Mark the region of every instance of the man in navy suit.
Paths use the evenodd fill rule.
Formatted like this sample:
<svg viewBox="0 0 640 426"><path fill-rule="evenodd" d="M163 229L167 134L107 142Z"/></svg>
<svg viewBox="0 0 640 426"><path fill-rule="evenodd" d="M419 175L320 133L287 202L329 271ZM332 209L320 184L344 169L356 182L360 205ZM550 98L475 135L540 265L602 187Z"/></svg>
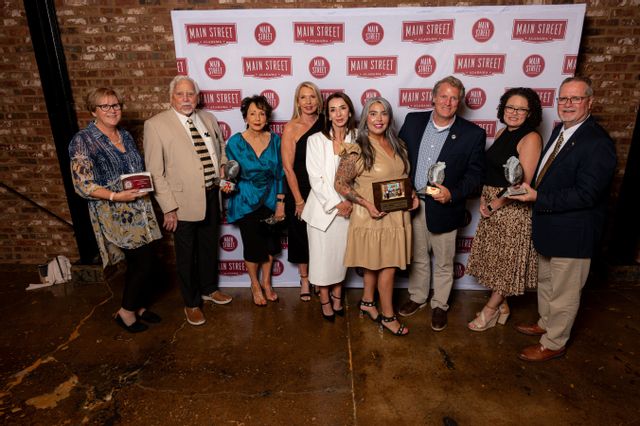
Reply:
<svg viewBox="0 0 640 426"><path fill-rule="evenodd" d="M602 233L609 186L616 167L616 155L613 141L602 127L598 125L590 113L593 100L593 92L590 79L581 77L571 77L564 80L560 87L557 108L562 124L555 128L541 156L533 182L533 187L523 183L528 192L513 199L532 203L532 239L539 256L538 297L538 310L540 318L537 323L517 326L517 330L525 334L541 336L539 344L526 347L519 353L519 358L526 361L543 361L562 356L579 307L581 291L587 279L591 261Z"/></svg>
<svg viewBox="0 0 640 426"><path fill-rule="evenodd" d="M427 185L427 170L436 162L446 163L444 182L435 185L438 189L434 195L420 194L420 207L412 220L413 236L413 255L409 279L409 289L410 299L398 310L401 315L408 316L425 306L429 293L431 277L430 270L430 252L434 254L433 295L430 303L432 310L431 328L435 331L442 331L447 325L448 298L453 284L454 257L457 229L465 224L466 200L483 182L485 167L484 152L486 133L482 128L456 115L459 105L464 97L465 89L461 81L451 75L437 82L432 92L434 111L409 113L398 135L407 144L411 168L410 173L415 189L419 191Z"/></svg>

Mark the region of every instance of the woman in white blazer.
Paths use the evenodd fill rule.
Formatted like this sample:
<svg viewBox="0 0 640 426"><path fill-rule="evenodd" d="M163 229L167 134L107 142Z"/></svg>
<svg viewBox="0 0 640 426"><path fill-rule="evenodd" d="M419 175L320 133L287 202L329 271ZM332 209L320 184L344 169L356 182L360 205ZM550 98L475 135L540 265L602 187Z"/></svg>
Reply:
<svg viewBox="0 0 640 426"><path fill-rule="evenodd" d="M353 205L337 193L334 187L334 179L343 145L354 141L356 136L356 124L353 103L345 93L334 93L327 98L325 105L323 130L310 136L307 141L306 164L311 186L311 190L302 213L302 219L306 222L309 242L309 281L320 289L321 312L324 319L333 322L336 314L345 315L342 303L342 282L345 278L346 268L343 263L348 229L348 221Z"/></svg>

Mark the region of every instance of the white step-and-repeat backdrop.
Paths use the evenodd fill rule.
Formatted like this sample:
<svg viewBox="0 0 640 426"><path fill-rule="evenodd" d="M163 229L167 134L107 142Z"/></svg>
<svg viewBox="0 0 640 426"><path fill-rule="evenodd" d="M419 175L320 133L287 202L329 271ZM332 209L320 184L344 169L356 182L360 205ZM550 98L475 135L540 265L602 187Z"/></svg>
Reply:
<svg viewBox="0 0 640 426"><path fill-rule="evenodd" d="M448 75L454 75L463 81L467 90L465 104L459 114L486 129L488 147L500 125L496 117L496 110L500 96L508 88L518 86L531 87L539 93L544 109L544 120L540 130L545 141L557 120L554 104L560 82L575 71L586 5L562 5L420 8L295 9L214 10L210 11L172 11L172 18L178 73L192 76L201 87L203 107L215 114L226 137L245 128L239 109L241 98L255 94L265 94L274 108L272 128L279 134L292 114L294 89L301 81L312 81L320 87L324 97L336 91L346 92L355 102L358 115L366 99L372 96L383 96L389 100L394 109L397 130L409 111L430 109L434 82ZM224 224L221 229L220 246L220 286L248 286L239 231L235 226ZM455 268L456 288L479 288L474 278L463 274L478 219L478 198L468 201L468 224L459 230ZM299 279L296 266L287 262L286 238L282 240L284 250L274 263L274 284L278 286L296 286ZM351 270L348 285L361 286L361 279ZM406 287L406 276L400 275L397 285Z"/></svg>

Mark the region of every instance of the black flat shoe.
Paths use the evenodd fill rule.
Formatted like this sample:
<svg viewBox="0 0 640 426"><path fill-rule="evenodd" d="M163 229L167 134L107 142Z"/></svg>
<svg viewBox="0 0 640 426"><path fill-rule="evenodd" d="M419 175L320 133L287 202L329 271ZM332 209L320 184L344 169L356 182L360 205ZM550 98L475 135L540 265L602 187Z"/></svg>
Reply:
<svg viewBox="0 0 640 426"><path fill-rule="evenodd" d="M154 323L152 324L160 323L162 319L161 318L160 316L155 313L148 310L144 310L141 315L136 314L137 319L142 320L148 323Z"/></svg>
<svg viewBox="0 0 640 426"><path fill-rule="evenodd" d="M145 331L149 328L148 327L147 325L142 323L139 321L137 321L130 325L126 325L126 324L118 314L116 314L114 318L115 322L121 327L130 333L137 333Z"/></svg>

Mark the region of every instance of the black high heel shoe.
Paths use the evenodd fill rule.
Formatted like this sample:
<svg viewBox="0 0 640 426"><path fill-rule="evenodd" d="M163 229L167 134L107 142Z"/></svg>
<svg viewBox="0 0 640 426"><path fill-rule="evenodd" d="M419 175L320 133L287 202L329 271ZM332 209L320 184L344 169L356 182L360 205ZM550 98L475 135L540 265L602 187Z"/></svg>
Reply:
<svg viewBox="0 0 640 426"><path fill-rule="evenodd" d="M114 319L117 324L124 329L130 333L137 333L145 331L148 329L148 326L136 319L136 321L130 325L126 324L117 312L114 315Z"/></svg>
<svg viewBox="0 0 640 426"><path fill-rule="evenodd" d="M381 319L380 323L380 327L381 331L386 330L392 334L399 337L406 336L409 332L405 325L399 322L400 327L395 332L390 328L383 324L393 322L397 320L397 317L394 315L390 317L387 317L383 315L380 315ZM407 331L406 333L403 331Z"/></svg>
<svg viewBox="0 0 640 426"><path fill-rule="evenodd" d="M333 313L329 315L325 314L323 310L322 311L322 306L324 306L330 304L331 304L331 300L330 300L325 303L322 303L321 301L321 313L323 318L328 321L333 323L334 321L335 323L335 313Z"/></svg>
<svg viewBox="0 0 640 426"><path fill-rule="evenodd" d="M370 312L362 309L362 306L369 307L376 307L376 303L372 301L365 301L361 299L358 304L360 312L360 317L364 319L364 315L366 315L373 321L377 323L380 322L381 316L380 312L375 318L374 318Z"/></svg>
<svg viewBox="0 0 640 426"><path fill-rule="evenodd" d="M154 323L152 324L160 323L162 319L159 315L146 309L140 314L136 313L136 319L144 321L148 323Z"/></svg>
<svg viewBox="0 0 640 426"><path fill-rule="evenodd" d="M308 275L300 275L300 285L301 291L299 296L301 301L306 302L312 301L311 300L311 293L309 292L302 292L302 289L303 279L308 279ZM309 289L311 289L312 285L309 281L308 286L309 284Z"/></svg>
<svg viewBox="0 0 640 426"><path fill-rule="evenodd" d="M333 308L333 303L332 306L335 316L336 315L343 317L345 312L344 309L342 302L343 297L335 297L333 293L331 291L330 293L330 297L331 301L336 300L340 300L340 309L337 309Z"/></svg>

